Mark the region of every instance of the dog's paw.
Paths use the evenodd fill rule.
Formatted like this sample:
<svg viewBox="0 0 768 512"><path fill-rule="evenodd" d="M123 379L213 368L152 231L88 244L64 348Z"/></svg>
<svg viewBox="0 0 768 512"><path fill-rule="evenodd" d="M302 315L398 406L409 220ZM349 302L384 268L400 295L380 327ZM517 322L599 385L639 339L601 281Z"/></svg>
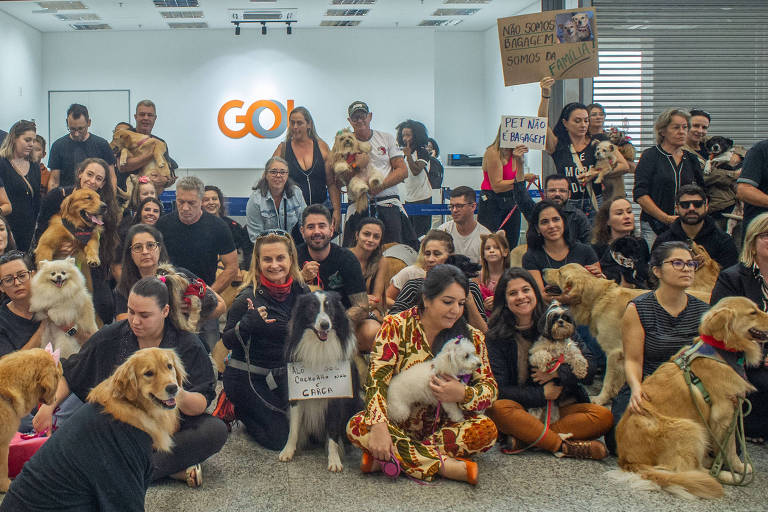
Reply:
<svg viewBox="0 0 768 512"><path fill-rule="evenodd" d="M327 469L331 472L338 473L343 471L343 465L340 460L333 461L329 460L328 463Z"/></svg>
<svg viewBox="0 0 768 512"><path fill-rule="evenodd" d="M610 400L601 393L600 395L594 396L590 396L590 398L591 402L597 405L606 405Z"/></svg>
<svg viewBox="0 0 768 512"><path fill-rule="evenodd" d="M292 460L295 453L295 448L293 448L285 447L280 453L278 457L279 461L284 462L288 462Z"/></svg>
<svg viewBox="0 0 768 512"><path fill-rule="evenodd" d="M86 260L87 264L91 267L97 267L101 264L100 260L98 256L94 257L87 257Z"/></svg>
<svg viewBox="0 0 768 512"><path fill-rule="evenodd" d="M603 175L601 174L600 173L594 181L594 183L599 184L601 184L603 181Z"/></svg>

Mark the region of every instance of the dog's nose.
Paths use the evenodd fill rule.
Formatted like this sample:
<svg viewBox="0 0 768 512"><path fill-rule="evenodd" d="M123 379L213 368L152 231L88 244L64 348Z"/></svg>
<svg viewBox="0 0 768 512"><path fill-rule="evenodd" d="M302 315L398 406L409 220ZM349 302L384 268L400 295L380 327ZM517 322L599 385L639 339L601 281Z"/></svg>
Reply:
<svg viewBox="0 0 768 512"><path fill-rule="evenodd" d="M320 329L323 330L327 330L330 328L330 324L328 321L324 320L320 322Z"/></svg>
<svg viewBox="0 0 768 512"><path fill-rule="evenodd" d="M558 325L560 326L564 325L564 321L561 319L559 320L558 321Z"/></svg>
<svg viewBox="0 0 768 512"><path fill-rule="evenodd" d="M178 385L174 384L168 384L165 389L169 396L175 396L178 391Z"/></svg>

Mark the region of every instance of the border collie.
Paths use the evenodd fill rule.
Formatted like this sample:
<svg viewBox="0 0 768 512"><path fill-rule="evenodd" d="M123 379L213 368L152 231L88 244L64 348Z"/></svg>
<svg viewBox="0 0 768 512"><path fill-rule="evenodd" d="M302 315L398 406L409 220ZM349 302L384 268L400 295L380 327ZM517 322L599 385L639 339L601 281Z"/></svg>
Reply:
<svg viewBox="0 0 768 512"><path fill-rule="evenodd" d="M342 472L342 444L346 436L346 426L351 416L364 407L358 395L359 379L353 361L357 348L356 340L339 295L333 292L316 291L299 297L294 307L288 326L288 338L286 344L286 363L303 363L306 367L318 368L341 361L349 361L352 384L353 398L313 399L290 401L289 435L285 446L279 455L279 460L286 462L292 460L297 448L311 438L323 438L327 441L328 453L328 471Z"/></svg>

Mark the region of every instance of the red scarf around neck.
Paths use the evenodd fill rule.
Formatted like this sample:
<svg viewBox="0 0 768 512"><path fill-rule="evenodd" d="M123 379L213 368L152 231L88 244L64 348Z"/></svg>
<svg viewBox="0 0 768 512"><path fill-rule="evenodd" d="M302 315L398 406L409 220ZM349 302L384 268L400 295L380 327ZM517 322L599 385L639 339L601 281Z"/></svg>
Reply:
<svg viewBox="0 0 768 512"><path fill-rule="evenodd" d="M289 276L285 284L276 284L268 280L262 275L260 275L260 283L269 293L273 298L280 302L285 301L289 296L293 282L292 276Z"/></svg>
<svg viewBox="0 0 768 512"><path fill-rule="evenodd" d="M703 334L701 334L700 337L702 341L706 344L718 349L724 350L730 352L739 352L729 348L725 346L724 341L718 340L711 336Z"/></svg>

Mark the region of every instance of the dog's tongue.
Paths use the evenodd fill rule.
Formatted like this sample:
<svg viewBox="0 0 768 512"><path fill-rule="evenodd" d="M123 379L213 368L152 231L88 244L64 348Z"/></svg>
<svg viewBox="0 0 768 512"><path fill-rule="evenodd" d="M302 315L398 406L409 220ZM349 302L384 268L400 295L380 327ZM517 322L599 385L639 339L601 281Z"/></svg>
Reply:
<svg viewBox="0 0 768 512"><path fill-rule="evenodd" d="M322 341L326 341L328 337L328 331L326 331L318 330L317 333L318 338Z"/></svg>
<svg viewBox="0 0 768 512"><path fill-rule="evenodd" d="M102 219L96 216L92 215L90 215L90 218L93 223L97 225L103 225L103 223Z"/></svg>
<svg viewBox="0 0 768 512"><path fill-rule="evenodd" d="M172 398L170 399L161 401L168 407L174 407L176 406L176 402L174 398Z"/></svg>

